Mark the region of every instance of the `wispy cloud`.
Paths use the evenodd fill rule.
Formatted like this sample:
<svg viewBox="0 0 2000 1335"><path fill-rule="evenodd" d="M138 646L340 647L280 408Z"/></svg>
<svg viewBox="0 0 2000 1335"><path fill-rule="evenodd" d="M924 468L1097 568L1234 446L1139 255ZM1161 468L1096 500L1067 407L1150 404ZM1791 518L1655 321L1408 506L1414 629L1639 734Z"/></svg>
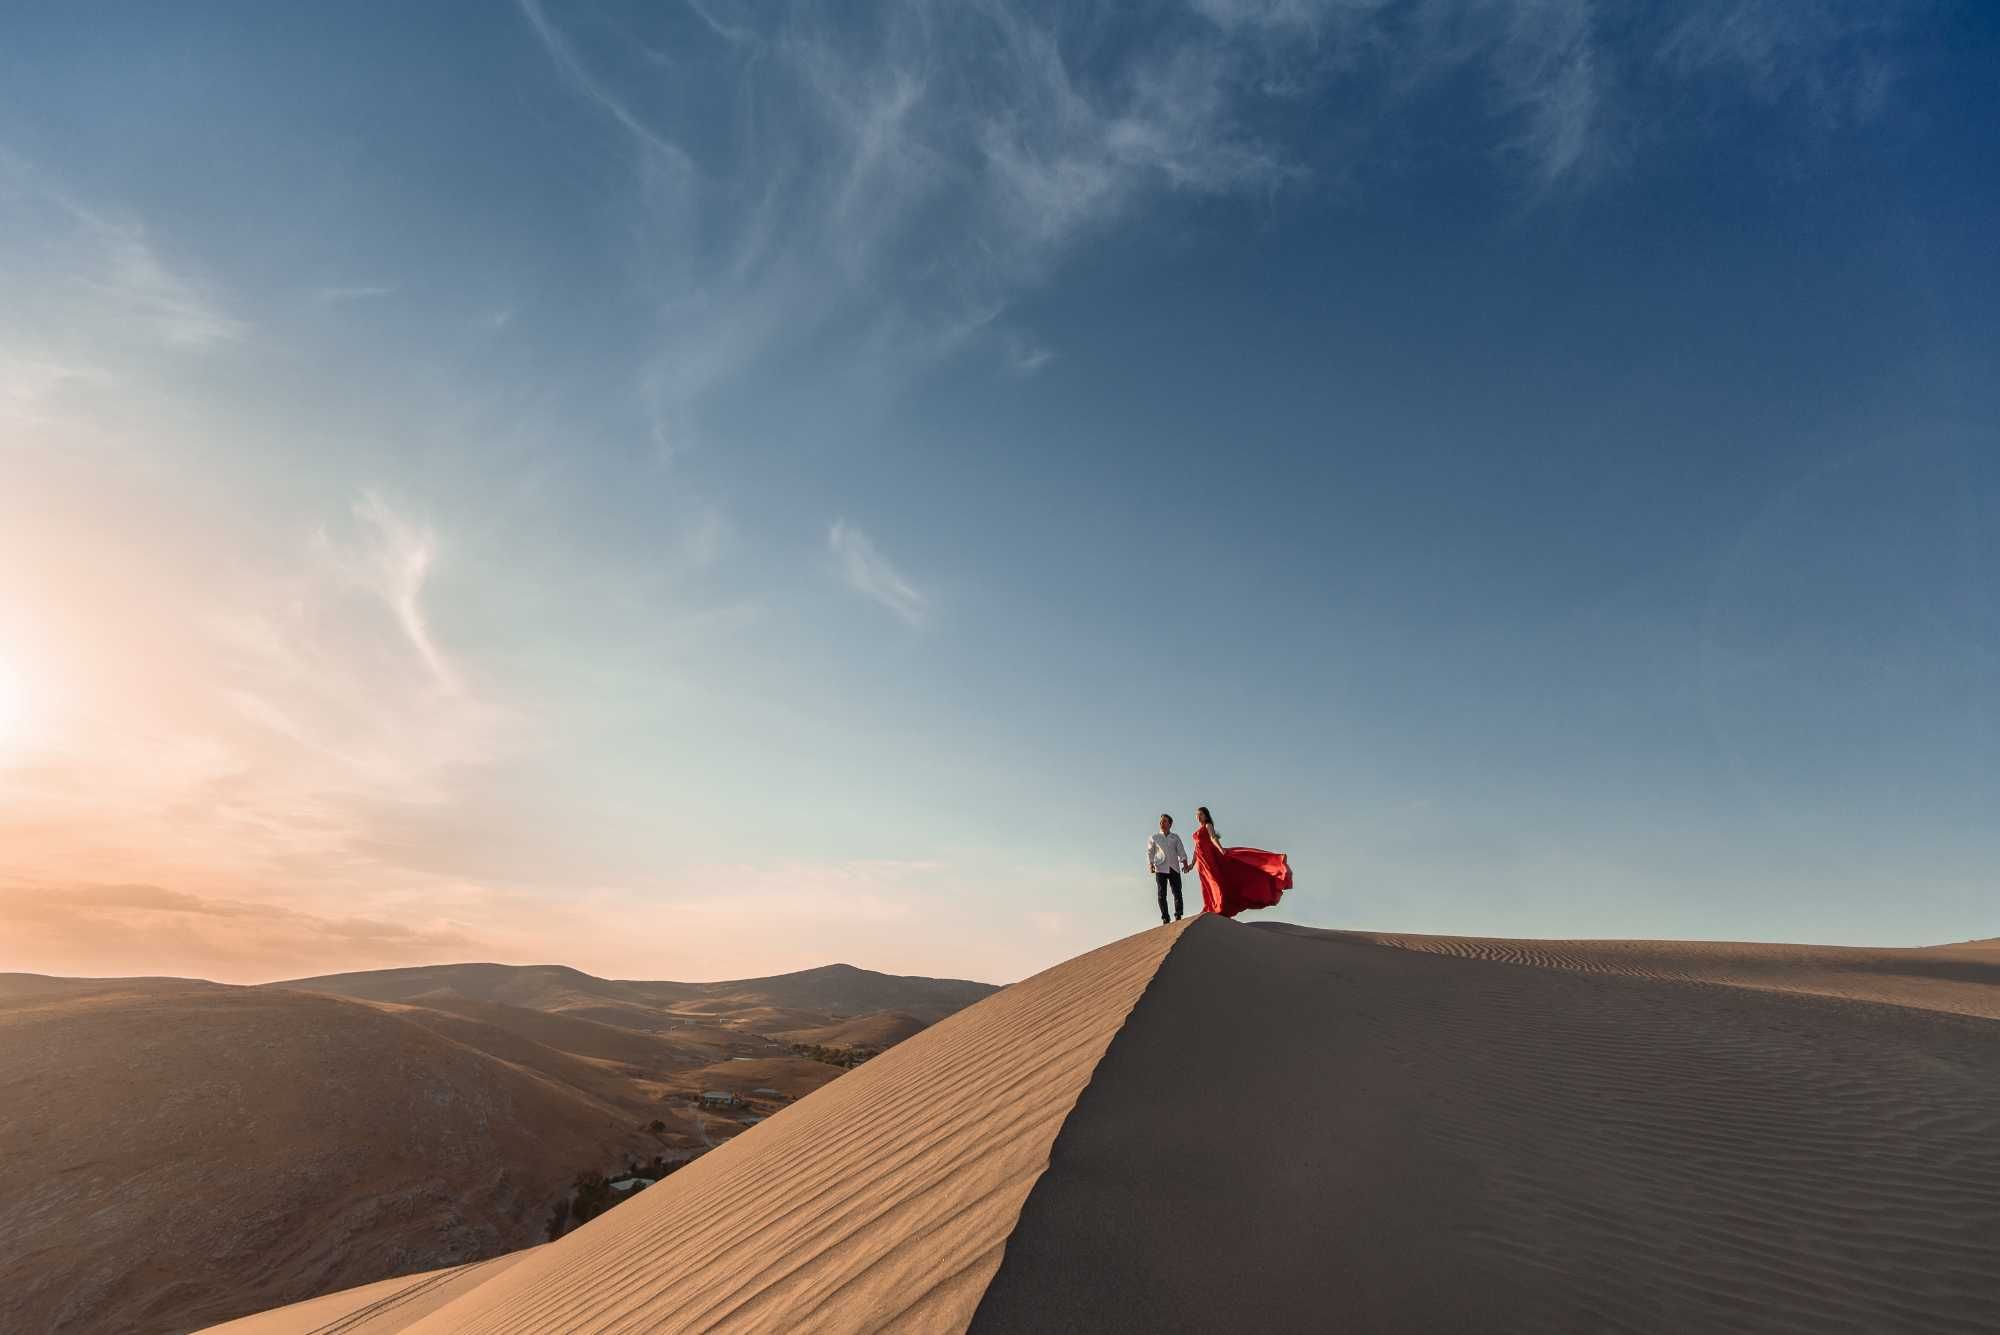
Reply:
<svg viewBox="0 0 2000 1335"><path fill-rule="evenodd" d="M91 364L26 353L17 354L0 346L0 421L35 423L46 420L54 405L65 393L87 386L102 386L113 378L102 369Z"/></svg>
<svg viewBox="0 0 2000 1335"><path fill-rule="evenodd" d="M1796 95L1811 116L1825 126L1864 122L1880 113L1899 74L1892 39L1910 20L1915 6L1822 0L1812 4L1778 0L1708 0L1680 7L1658 46L1658 63L1671 77L1723 79L1768 103Z"/></svg>
<svg viewBox="0 0 2000 1335"><path fill-rule="evenodd" d="M705 3L654 12L639 36L538 0L517 1L557 78L635 149L632 195L643 285L658 314L656 338L638 352L635 390L662 458L739 440L733 397L768 365L809 366L822 383L800 389L845 399L890 394L944 360L977 355L1016 375L1042 364L1020 350L1039 343L1010 313L1079 246L1180 197L1281 197L1365 164L1423 98L1454 96L1487 113L1465 127L1534 200L1604 180L1654 138L1683 131L1682 98L1692 80L1732 84L1759 96L1825 86L1893 21L1848 4L1785 5L1776 0L1706 0L1659 15L1612 14L1599 0L1204 0L1158 11L1141 30L1095 8L1007 0L967 7L903 0L860 10L786 4L727 10ZM1330 89L1353 111L1336 142L1309 131L1308 113Z"/></svg>
<svg viewBox="0 0 2000 1335"><path fill-rule="evenodd" d="M400 289L394 285L360 284L356 285L329 285L313 289L311 296L316 304L331 306L386 297L397 293Z"/></svg>
<svg viewBox="0 0 2000 1335"><path fill-rule="evenodd" d="M1449 80L1471 77L1485 86L1493 120L1485 132L1496 159L1516 164L1532 193L1589 184L1652 144L1692 131L1686 98L1695 83L1772 103L1796 93L1819 123L1864 119L1880 108L1896 72L1888 50L1916 7L1831 0L1702 0L1645 11L1589 0L1310 0L1191 0L1193 8L1233 41L1255 43L1278 75L1247 81L1267 91L1294 92L1336 81L1358 88L1369 70L1386 71L1391 96L1371 109L1388 120Z"/></svg>
<svg viewBox="0 0 2000 1335"><path fill-rule="evenodd" d="M170 345L201 349L240 338L245 326L225 312L189 279L168 268L154 248L141 224L133 222L114 223L76 209L76 215L89 228L101 248L106 262L101 274L84 280L135 323L150 326Z"/></svg>
<svg viewBox="0 0 2000 1335"><path fill-rule="evenodd" d="M720 38L733 44L748 45L756 41L756 34L751 28L727 24L715 17L712 8L698 0L686 0L689 10L697 16L710 31Z"/></svg>
<svg viewBox="0 0 2000 1335"><path fill-rule="evenodd" d="M1148 187L1211 194L1270 187L1298 174L1298 168L1239 130L1234 123L1233 63L1225 50L1194 44L1134 64L1114 89L1096 90L1080 84L1051 31L1017 19L1002 24L1004 58L1015 73L1012 94L980 117L978 144L992 195L1027 266L1040 258L1035 252L1120 215Z"/></svg>
<svg viewBox="0 0 2000 1335"><path fill-rule="evenodd" d="M0 239L10 231L32 237L33 245L0 248L0 258L34 256L38 261L12 285L13 326L41 316L48 327L33 331L43 337L73 337L80 321L99 324L96 333L147 338L174 348L198 351L239 340L248 327L183 267L169 262L143 221L119 211L85 203L49 173L0 148Z"/></svg>
<svg viewBox="0 0 2000 1335"><path fill-rule="evenodd" d="M423 596L439 547L432 529L399 513L378 492L365 492L353 507L353 516L364 529L364 540L355 547L342 547L321 530L315 544L354 582L381 600L432 682L440 691L455 695L462 689L458 674L436 642L425 613Z"/></svg>
<svg viewBox="0 0 2000 1335"><path fill-rule="evenodd" d="M847 584L856 592L882 605L913 626L922 622L928 609L928 600L897 567L881 554L868 534L842 521L837 521L829 527L828 545Z"/></svg>
<svg viewBox="0 0 2000 1335"><path fill-rule="evenodd" d="M1031 338L1017 335L1008 340L1008 364L1011 371L1018 376L1030 376L1036 374L1049 364L1057 356L1053 350Z"/></svg>
<svg viewBox="0 0 2000 1335"><path fill-rule="evenodd" d="M1516 3L1493 49L1491 63L1500 107L1519 127L1502 146L1521 155L1535 184L1544 188L1591 172L1603 147L1601 140L1605 71L1594 29L1595 7L1584 0L1547 0L1543 3Z"/></svg>
<svg viewBox="0 0 2000 1335"><path fill-rule="evenodd" d="M1240 123L1231 57L1195 33L1086 78L1080 53L1064 49L1062 16L1011 4L957 8L905 2L859 12L786 6L719 17L704 7L678 25L664 13L646 44L705 57L676 61L674 96L662 96L656 71L539 0L521 0L521 12L563 81L636 145L634 199L640 210L660 335L638 378L658 450L669 457L714 442L731 391L758 367L809 344L832 393L888 392L942 360L974 352L1006 370L1028 370L994 322L1026 289L1044 281L1066 250L1127 213L1149 190L1207 195L1278 188L1302 174ZM703 144L699 170L687 143Z"/></svg>
<svg viewBox="0 0 2000 1335"><path fill-rule="evenodd" d="M680 165L689 165L689 159L682 149L653 130L599 79L595 76L577 53L565 33L550 20L539 0L518 0L520 10L554 62L576 89L596 104L647 149L665 156Z"/></svg>

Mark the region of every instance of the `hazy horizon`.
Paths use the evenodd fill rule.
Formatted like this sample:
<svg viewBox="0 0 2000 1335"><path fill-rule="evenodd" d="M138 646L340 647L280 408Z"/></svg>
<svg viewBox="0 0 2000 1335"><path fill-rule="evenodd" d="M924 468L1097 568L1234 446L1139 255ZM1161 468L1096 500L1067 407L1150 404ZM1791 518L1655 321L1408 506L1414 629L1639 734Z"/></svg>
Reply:
<svg viewBox="0 0 2000 1335"><path fill-rule="evenodd" d="M372 3L298 12L226 3L11 16L0 82L0 971L261 981L464 959L549 961L628 980L752 978L838 961L891 973L1011 981L1154 921L1141 850L1158 814L1212 807L1225 840L1288 852L1298 884L1270 917L1309 925L1448 934L1925 944L1993 937L2000 791L2000 421L1996 16L1984 8L1705 0L1647 15L1576 0L1200 0L1144 6L519 3L451 14Z"/></svg>

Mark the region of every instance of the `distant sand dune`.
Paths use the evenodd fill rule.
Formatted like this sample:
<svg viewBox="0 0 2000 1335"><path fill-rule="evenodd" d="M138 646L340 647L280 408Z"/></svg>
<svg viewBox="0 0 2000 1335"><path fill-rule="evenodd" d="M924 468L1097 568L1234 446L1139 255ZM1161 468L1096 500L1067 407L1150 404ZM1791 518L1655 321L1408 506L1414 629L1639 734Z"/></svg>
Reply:
<svg viewBox="0 0 2000 1335"><path fill-rule="evenodd" d="M232 1335L297 1335L337 1319L350 1335L720 1330L1570 1332L1989 1332L2000 1330L2000 1044L1991 943L1908 951L1640 942L1522 942L1339 933L1202 918L1128 938L997 994L826 1087L598 1221L491 1274L417 1278L410 1290L339 1295L228 1328Z"/></svg>

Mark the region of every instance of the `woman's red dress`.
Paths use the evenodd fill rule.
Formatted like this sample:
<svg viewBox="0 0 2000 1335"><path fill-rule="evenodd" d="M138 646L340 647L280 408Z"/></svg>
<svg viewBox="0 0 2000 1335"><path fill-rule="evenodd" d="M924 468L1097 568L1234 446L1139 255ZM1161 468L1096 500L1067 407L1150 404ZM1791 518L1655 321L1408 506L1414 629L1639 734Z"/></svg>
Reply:
<svg viewBox="0 0 2000 1335"><path fill-rule="evenodd" d="M1205 910L1232 917L1246 909L1268 908L1278 903L1284 891L1292 887L1292 874L1285 854L1244 847L1220 848L1206 826L1198 826L1194 838L1194 860L1201 879Z"/></svg>

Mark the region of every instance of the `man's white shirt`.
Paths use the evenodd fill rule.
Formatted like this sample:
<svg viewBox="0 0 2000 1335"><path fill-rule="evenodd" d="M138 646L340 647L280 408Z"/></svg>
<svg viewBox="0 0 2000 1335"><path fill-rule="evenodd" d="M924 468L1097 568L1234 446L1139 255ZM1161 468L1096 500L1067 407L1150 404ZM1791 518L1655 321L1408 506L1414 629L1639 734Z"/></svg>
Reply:
<svg viewBox="0 0 2000 1335"><path fill-rule="evenodd" d="M1185 848L1178 834L1170 832L1155 832L1149 837L1147 848L1149 865L1156 874L1170 871L1179 872L1186 860Z"/></svg>

